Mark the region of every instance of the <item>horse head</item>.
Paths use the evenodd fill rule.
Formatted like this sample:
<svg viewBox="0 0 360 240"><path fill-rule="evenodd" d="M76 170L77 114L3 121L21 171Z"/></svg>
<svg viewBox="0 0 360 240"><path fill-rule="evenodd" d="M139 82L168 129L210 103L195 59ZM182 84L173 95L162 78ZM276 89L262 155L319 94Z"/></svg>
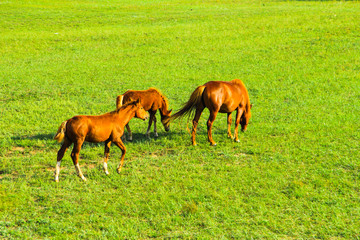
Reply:
<svg viewBox="0 0 360 240"><path fill-rule="evenodd" d="M147 120L149 118L149 114L148 113L143 107L140 102L140 99L139 99L135 101L134 100L135 107L136 105L135 117L138 118L142 119L143 120Z"/></svg>
<svg viewBox="0 0 360 240"><path fill-rule="evenodd" d="M245 110L240 119L241 130L244 132L248 129L247 128L249 121L251 117L251 112L252 104L248 104L245 109Z"/></svg>

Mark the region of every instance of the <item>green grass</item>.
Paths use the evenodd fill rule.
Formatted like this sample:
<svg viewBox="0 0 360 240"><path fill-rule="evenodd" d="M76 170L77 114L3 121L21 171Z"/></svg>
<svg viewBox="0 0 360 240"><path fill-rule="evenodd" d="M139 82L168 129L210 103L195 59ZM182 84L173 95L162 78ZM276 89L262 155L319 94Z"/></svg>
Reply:
<svg viewBox="0 0 360 240"><path fill-rule="evenodd" d="M194 238L207 239L360 239L359 153L360 127L359 123L360 101L360 7L357 2L345 1L277 1L148 1L60 1L0 1L0 238L15 239L104 239ZM102 172L103 144L85 144L80 154L80 164L88 182L84 183L76 176L69 152L64 157L59 183L52 182L57 152L60 145L51 139L62 121L79 114L100 114L114 110L116 96L129 89L159 88L169 99L170 107L177 111L196 87L210 80L229 80L240 77L248 88L253 108L248 132L240 135L240 144L226 138L226 114L219 114L214 124L214 139L219 145L211 148L207 142L206 125L208 110L204 111L200 121L196 147L192 147L185 120L174 122L167 134L160 125L160 138L147 140L144 135L148 123L133 119L134 142L126 142L127 152L122 174L115 173L122 152L113 145L110 151L109 177Z"/></svg>

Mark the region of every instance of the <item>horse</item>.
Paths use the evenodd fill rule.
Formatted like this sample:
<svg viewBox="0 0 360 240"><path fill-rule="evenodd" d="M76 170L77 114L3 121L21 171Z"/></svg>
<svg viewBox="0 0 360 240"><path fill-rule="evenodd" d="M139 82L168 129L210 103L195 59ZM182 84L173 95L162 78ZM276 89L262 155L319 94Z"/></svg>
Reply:
<svg viewBox="0 0 360 240"><path fill-rule="evenodd" d="M208 140L213 147L217 143L213 140L212 133L212 125L218 113L227 113L228 135L229 138L233 138L237 142L239 142L238 133L239 122L241 125L241 130L246 131L251 115L251 105L247 89L242 81L238 79L235 79L231 81L210 81L196 88L188 100L179 111L172 115L170 121L180 118L186 115L191 116L195 110L195 115L193 119L193 127L191 135L192 145L196 145L195 135L199 119L205 107L209 109L210 115L207 122ZM232 120L231 113L236 110L237 111L236 116L234 138L231 133L231 126Z"/></svg>
<svg viewBox="0 0 360 240"><path fill-rule="evenodd" d="M105 142L105 159L103 164L103 168L107 176L109 174L107 164L110 148L112 142L121 149L122 153L120 163L117 170L119 174L123 165L126 149L121 139L124 131L124 126L134 117L145 120L148 118L148 114L144 109L139 100L137 100L126 104L114 111L99 115L94 116L90 115L78 115L62 123L54 137L54 139L60 142L64 139L64 141L60 149L57 154L57 161L55 173L55 181L59 182L59 177L61 161L65 153L73 142L74 146L71 155L77 174L82 180L86 181L86 179L82 173L78 162L80 150L84 141L96 143Z"/></svg>
<svg viewBox="0 0 360 240"><path fill-rule="evenodd" d="M155 137L158 137L157 129L156 124L156 117L155 115L158 109L161 117L161 121L164 127L166 132L170 130L170 123L169 121L172 110L168 110L168 102L166 97L158 90L154 88L150 88L147 90L140 90L142 91L130 90L126 91L124 94L117 96L116 103L117 108L121 107L123 103L124 104L130 101L140 99L143 106L145 110L149 112L150 115L149 122L146 134L147 137L150 138L150 129L153 121L154 123L154 131ZM129 135L128 140L132 141L132 133L129 124L127 124L126 127Z"/></svg>

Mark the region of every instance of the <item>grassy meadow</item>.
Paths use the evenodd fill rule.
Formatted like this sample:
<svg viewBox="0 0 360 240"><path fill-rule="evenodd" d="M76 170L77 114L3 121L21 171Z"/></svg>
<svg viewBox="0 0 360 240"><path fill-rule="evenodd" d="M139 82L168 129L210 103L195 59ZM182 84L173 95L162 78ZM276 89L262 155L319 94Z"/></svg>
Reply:
<svg viewBox="0 0 360 240"><path fill-rule="evenodd" d="M18 0L2 0L0 4L0 239L147 239L151 238L214 239L360 239L360 123L360 4L352 1L255 1L123 0L116 1L94 0ZM63 158L59 184L53 181L57 152L61 145L52 139L61 122L79 114L96 115L115 110L115 97L129 89L159 88L168 98L170 106L176 112L197 86L212 80L230 80L241 78L248 89L253 109L248 131L240 134L240 144L227 139L226 114L219 114L213 126L213 136L218 145L212 148L207 141L206 124L209 113L206 109L200 120L196 146L191 146L186 119L172 123L170 132L165 132L158 119L159 138L145 138L147 123L137 119L130 121L135 141L125 143L127 150L124 167L120 175L115 172L122 152L113 144L110 151L109 176L104 175L102 168L104 144L84 144L80 156L80 165L88 182L83 182L77 176L68 151Z"/></svg>

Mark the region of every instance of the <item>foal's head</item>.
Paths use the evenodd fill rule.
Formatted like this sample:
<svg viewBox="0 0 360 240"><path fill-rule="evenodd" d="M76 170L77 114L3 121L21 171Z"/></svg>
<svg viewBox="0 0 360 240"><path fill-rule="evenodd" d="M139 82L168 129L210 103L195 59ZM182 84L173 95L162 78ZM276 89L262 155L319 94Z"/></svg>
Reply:
<svg viewBox="0 0 360 240"><path fill-rule="evenodd" d="M140 102L140 99L137 100L132 103L134 104L136 108L135 115L136 118L139 118L143 120L147 120L149 118L149 114L148 113L143 107Z"/></svg>
<svg viewBox="0 0 360 240"><path fill-rule="evenodd" d="M252 104L249 104L246 108L242 115L240 119L241 129L243 132L247 130L247 126L251 117L251 112Z"/></svg>

